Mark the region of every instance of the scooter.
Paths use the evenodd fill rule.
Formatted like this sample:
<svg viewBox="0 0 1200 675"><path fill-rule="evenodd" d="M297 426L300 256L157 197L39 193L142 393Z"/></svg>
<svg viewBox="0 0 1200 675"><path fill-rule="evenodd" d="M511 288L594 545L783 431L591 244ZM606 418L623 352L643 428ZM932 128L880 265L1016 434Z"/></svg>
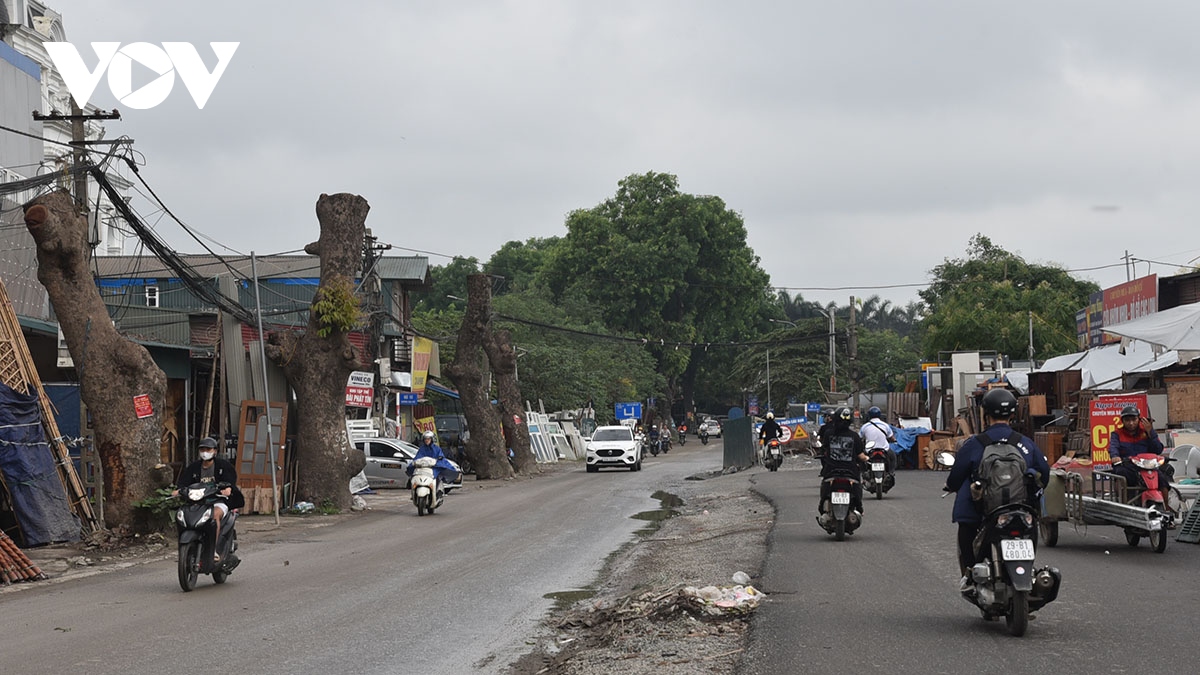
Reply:
<svg viewBox="0 0 1200 675"><path fill-rule="evenodd" d="M681 447L685 444L686 440L686 432L681 429L678 434L679 438L679 443Z"/></svg>
<svg viewBox="0 0 1200 675"><path fill-rule="evenodd" d="M1153 508L1163 515L1160 529L1149 531L1148 536L1152 549L1160 553L1165 550L1167 542L1167 530L1173 525L1174 517L1172 513L1166 506L1165 491L1162 489L1159 470L1166 462L1166 458L1161 455L1152 453L1141 453L1129 459L1137 467L1140 486L1133 486L1142 489L1136 498L1137 504L1143 508ZM1136 547L1140 542L1142 536L1148 533L1143 530L1125 529L1125 534L1128 545Z"/></svg>
<svg viewBox="0 0 1200 675"><path fill-rule="evenodd" d="M848 472L836 472L822 480L822 493L828 495L823 501L823 512L818 515L817 522L838 541L843 541L847 534L852 534L862 523L861 504L853 504L854 484L858 477Z"/></svg>
<svg viewBox="0 0 1200 675"><path fill-rule="evenodd" d="M975 559L980 561L967 572L972 586L961 593L964 599L977 607L985 620L992 621L1004 616L1010 634L1019 637L1025 634L1031 614L1057 598L1062 578L1058 569L1050 566L1035 567L1036 538L1038 513L1032 506L1022 503L1002 505L986 515L973 544ZM948 453L938 455L938 462L946 466L953 465L953 456ZM971 490L982 490L982 485L976 480ZM1028 473L1026 479L1036 483Z"/></svg>
<svg viewBox="0 0 1200 675"><path fill-rule="evenodd" d="M221 519L221 531L214 536L215 522L213 517L216 503L221 499L220 490L230 486L224 483L195 483L178 492L183 503L176 513L176 523L178 538L178 580L183 591L190 592L195 588L199 574L211 574L215 584L223 584L231 572L241 563L236 553L237 547L236 531L234 527L238 512L232 510Z"/></svg>
<svg viewBox="0 0 1200 675"><path fill-rule="evenodd" d="M654 438L649 440L649 449L652 456L658 456L661 446L661 438Z"/></svg>
<svg viewBox="0 0 1200 675"><path fill-rule="evenodd" d="M706 429L702 428L699 432L699 436L700 440L703 445L707 445L709 439L709 435Z"/></svg>
<svg viewBox="0 0 1200 675"><path fill-rule="evenodd" d="M869 458L869 462L862 472L862 478L864 491L874 493L876 500L881 500L884 493L888 492L894 485L895 476L886 473L886 450L875 446L875 442L871 441L867 443L866 451Z"/></svg>
<svg viewBox="0 0 1200 675"><path fill-rule="evenodd" d="M431 457L419 457L412 462L414 468L410 484L411 488L412 500L417 509L418 516L423 516L427 513L431 514L442 505L444 498L444 491L439 480L435 476L434 468L438 461Z"/></svg>
<svg viewBox="0 0 1200 675"><path fill-rule="evenodd" d="M780 440L776 438L769 441L763 449L764 457L763 456L764 465L772 472L777 471L782 465L783 459Z"/></svg>

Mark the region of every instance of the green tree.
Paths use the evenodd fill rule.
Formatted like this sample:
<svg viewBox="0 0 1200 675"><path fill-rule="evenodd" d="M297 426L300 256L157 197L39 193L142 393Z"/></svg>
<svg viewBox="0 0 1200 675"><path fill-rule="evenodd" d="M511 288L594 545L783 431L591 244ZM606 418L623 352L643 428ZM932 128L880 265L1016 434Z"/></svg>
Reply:
<svg viewBox="0 0 1200 675"><path fill-rule="evenodd" d="M693 343L726 342L755 332L754 326L770 315L773 299L768 289L769 279L746 242L746 230L741 217L716 196L697 196L680 192L676 176L651 172L621 179L616 195L593 208L574 211L567 217L567 236L553 249L540 277L555 302L579 302L593 308L597 319L614 332L660 342L651 348L659 373L667 378L666 393L672 398L681 391L687 408L693 399L694 383L705 356L704 348L677 348L669 342Z"/></svg>
<svg viewBox="0 0 1200 675"><path fill-rule="evenodd" d="M561 240L557 237L550 238L531 238L524 242L514 241L507 242L495 252L485 265L485 271L499 279L494 294L496 296L528 289L534 286L538 273L545 265L550 252Z"/></svg>
<svg viewBox="0 0 1200 675"><path fill-rule="evenodd" d="M1077 348L1075 332L1075 312L1087 304L1088 295L1100 289L1094 283L1075 279L1062 266L1033 264L995 245L985 236L977 233L970 241L965 259L947 259L931 271L933 282L919 294L929 308L922 325L924 354L932 359L941 351L968 350L991 350L1017 357L1025 356L1029 349L1029 326L1032 318L1034 356L1041 359L1073 351Z"/></svg>

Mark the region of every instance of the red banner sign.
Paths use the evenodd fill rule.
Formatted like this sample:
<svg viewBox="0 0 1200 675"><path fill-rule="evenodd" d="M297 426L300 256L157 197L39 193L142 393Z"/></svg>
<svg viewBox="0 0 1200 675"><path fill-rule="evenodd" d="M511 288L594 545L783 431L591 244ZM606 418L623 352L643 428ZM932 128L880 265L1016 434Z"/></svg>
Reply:
<svg viewBox="0 0 1200 675"><path fill-rule="evenodd" d="M1092 400L1089 415L1091 430L1093 470L1111 470L1111 462L1109 445L1112 432L1121 424L1120 411L1125 405L1137 405L1143 417L1149 417L1147 398L1145 394L1122 394L1118 395L1102 396Z"/></svg>
<svg viewBox="0 0 1200 675"><path fill-rule="evenodd" d="M1153 274L1103 290L1103 315L1102 326L1110 327L1157 312L1157 274ZM1118 342L1121 338L1111 335L1105 335L1104 339L1106 343Z"/></svg>
<svg viewBox="0 0 1200 675"><path fill-rule="evenodd" d="M136 417L140 419L153 416L154 412L151 400L148 395L136 395L133 400L135 408Z"/></svg>

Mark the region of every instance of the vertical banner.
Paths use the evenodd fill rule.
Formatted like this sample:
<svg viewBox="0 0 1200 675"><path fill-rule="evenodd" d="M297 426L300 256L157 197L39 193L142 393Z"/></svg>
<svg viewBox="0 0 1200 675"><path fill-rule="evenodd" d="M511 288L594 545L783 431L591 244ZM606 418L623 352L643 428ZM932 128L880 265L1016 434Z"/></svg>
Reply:
<svg viewBox="0 0 1200 675"><path fill-rule="evenodd" d="M413 342L412 381L411 392L420 396L424 396L433 346L433 340L421 337L414 337Z"/></svg>
<svg viewBox="0 0 1200 675"><path fill-rule="evenodd" d="M1124 394L1101 396L1091 401L1089 418L1091 430L1093 470L1111 470L1111 460L1109 452L1109 445L1112 432L1121 424L1120 411L1125 405L1137 405L1143 417L1149 417L1147 395L1143 394Z"/></svg>

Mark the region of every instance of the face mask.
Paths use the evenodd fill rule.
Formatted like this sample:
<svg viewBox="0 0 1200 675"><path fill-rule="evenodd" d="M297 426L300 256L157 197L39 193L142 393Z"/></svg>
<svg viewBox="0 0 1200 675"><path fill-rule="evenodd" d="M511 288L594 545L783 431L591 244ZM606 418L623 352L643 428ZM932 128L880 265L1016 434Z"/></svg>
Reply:
<svg viewBox="0 0 1200 675"><path fill-rule="evenodd" d="M206 451L201 451L199 454L200 458L205 461L212 460L215 456L215 452L210 450Z"/></svg>

